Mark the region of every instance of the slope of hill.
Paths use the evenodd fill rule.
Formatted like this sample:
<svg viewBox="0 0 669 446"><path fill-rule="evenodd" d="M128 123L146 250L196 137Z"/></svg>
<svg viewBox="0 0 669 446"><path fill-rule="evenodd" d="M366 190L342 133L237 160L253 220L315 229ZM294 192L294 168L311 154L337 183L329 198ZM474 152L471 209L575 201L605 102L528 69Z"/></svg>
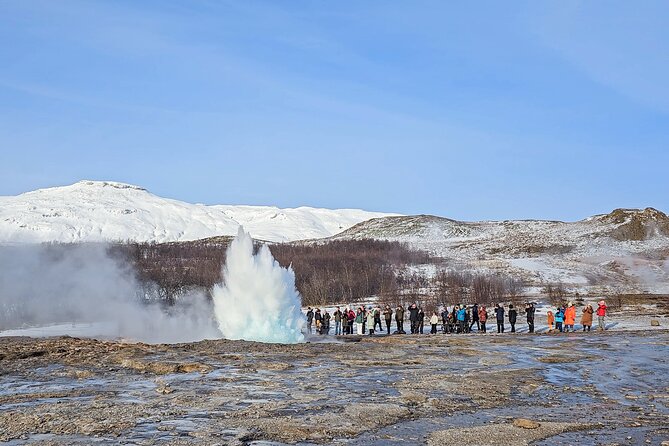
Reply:
<svg viewBox="0 0 669 446"><path fill-rule="evenodd" d="M618 209L609 214L596 216L577 222L537 221L463 222L428 215L412 216L397 216L374 219L360 223L337 235L332 239L358 239L371 238L404 242L444 258L447 263L456 267L492 271L500 271L519 276L536 285L561 282L575 290L597 293L646 291L660 293L669 293L669 217L658 210L650 208L643 210Z"/></svg>
<svg viewBox="0 0 669 446"><path fill-rule="evenodd" d="M66 242L125 240L162 242L194 240L214 236L235 235L240 224L255 238L272 241L287 241L331 236L367 219L392 215L351 209L334 210L303 207L292 209L282 209L266 206L237 206L192 204L156 196L139 187L116 182L82 181L69 186L42 189L15 196L0 197L0 242L30 243L55 241Z"/></svg>

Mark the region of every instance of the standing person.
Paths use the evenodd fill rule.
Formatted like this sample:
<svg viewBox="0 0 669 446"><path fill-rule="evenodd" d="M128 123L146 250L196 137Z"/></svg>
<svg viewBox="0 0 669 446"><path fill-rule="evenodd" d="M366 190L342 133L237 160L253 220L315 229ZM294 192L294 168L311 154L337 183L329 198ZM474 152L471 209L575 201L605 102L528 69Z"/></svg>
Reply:
<svg viewBox="0 0 669 446"><path fill-rule="evenodd" d="M319 335L320 334L322 321L322 316L321 311L318 307L315 312L314 317L316 327L316 331Z"/></svg>
<svg viewBox="0 0 669 446"><path fill-rule="evenodd" d="M306 312L307 323L307 327L309 334L312 334L312 324L314 316L314 313L311 307L308 307L307 314Z"/></svg>
<svg viewBox="0 0 669 446"><path fill-rule="evenodd" d="M497 325L497 332L500 333L504 333L505 327L504 321L505 311L502 304L497 304L495 310Z"/></svg>
<svg viewBox="0 0 669 446"><path fill-rule="evenodd" d="M356 317L356 313L354 312L352 308L348 310L348 334L353 334L353 328L355 321Z"/></svg>
<svg viewBox="0 0 669 446"><path fill-rule="evenodd" d="M370 336L374 334L376 324L375 323L375 313L371 306L370 308L369 306L366 317L367 321L368 333Z"/></svg>
<svg viewBox="0 0 669 446"><path fill-rule="evenodd" d="M472 321L470 326L469 327L470 332L474 324L476 324L477 328L477 332L481 330L480 326L479 309L478 303L475 303L472 308Z"/></svg>
<svg viewBox="0 0 669 446"><path fill-rule="evenodd" d="M435 311L431 317L430 319L431 329L431 334L437 334L437 325L439 321L439 317L436 311Z"/></svg>
<svg viewBox="0 0 669 446"><path fill-rule="evenodd" d="M527 316L528 332L530 333L534 333L534 323L535 313L536 309L534 303L527 303L525 306L526 318Z"/></svg>
<svg viewBox="0 0 669 446"><path fill-rule="evenodd" d="M555 317L552 311L549 310L547 313L547 320L548 328L549 326L548 333L553 332L554 328L555 321Z"/></svg>
<svg viewBox="0 0 669 446"><path fill-rule="evenodd" d="M386 324L387 332L388 336L390 333L391 326L392 320L392 313L393 313L391 308L388 304L383 312L384 318Z"/></svg>
<svg viewBox="0 0 669 446"><path fill-rule="evenodd" d="M403 329L404 315L404 309L402 305L398 305L395 312L395 319L397 327L397 332L400 334L405 334L404 327Z"/></svg>
<svg viewBox="0 0 669 446"><path fill-rule="evenodd" d="M479 314L479 318L481 326L481 331L486 334L486 324L488 315L487 314L487 310L485 306L481 305L478 312Z"/></svg>
<svg viewBox="0 0 669 446"><path fill-rule="evenodd" d="M377 324L379 328L379 332L383 331L383 329L381 321L381 310L379 306L377 306L374 310L374 322L373 329L376 330L376 329Z"/></svg>
<svg viewBox="0 0 669 446"><path fill-rule="evenodd" d="M569 302L564 314L565 331L568 332L571 330L571 332L574 332L574 328L576 317L576 309L573 302Z"/></svg>
<svg viewBox="0 0 669 446"><path fill-rule="evenodd" d="M418 326L420 334L424 334L424 324L425 314L422 308L420 307L419 306L418 323L419 326Z"/></svg>
<svg viewBox="0 0 669 446"><path fill-rule="evenodd" d="M515 325L517 321L517 310L515 309L513 304L510 304L509 307L508 313L508 317L511 327L511 332L515 334Z"/></svg>
<svg viewBox="0 0 669 446"><path fill-rule="evenodd" d="M329 334L330 324L331 317L327 310L324 310L324 313L322 317L322 323L321 334L327 335Z"/></svg>
<svg viewBox="0 0 669 446"><path fill-rule="evenodd" d="M465 325L466 309L465 311L464 305L460 304L459 308L456 313L457 323L457 332L461 334L465 332Z"/></svg>
<svg viewBox="0 0 669 446"><path fill-rule="evenodd" d="M448 319L449 313L446 307L444 307L442 312L441 315L442 323L442 327L443 333L448 333L450 332L449 327L449 323Z"/></svg>
<svg viewBox="0 0 669 446"><path fill-rule="evenodd" d="M409 308L409 317L411 328L411 334L416 334L418 333L419 323L418 319L419 315L419 310L416 304L414 302Z"/></svg>
<svg viewBox="0 0 669 446"><path fill-rule="evenodd" d="M333 314L335 322L335 335L341 335L342 333L342 320L343 314L339 307L337 306L335 311Z"/></svg>
<svg viewBox="0 0 669 446"><path fill-rule="evenodd" d="M564 312L564 308L562 308L558 307L554 316L556 328L556 330L558 330L563 333Z"/></svg>
<svg viewBox="0 0 669 446"><path fill-rule="evenodd" d="M593 315L594 311L591 305L587 303L587 306L583 309L581 323L583 327L583 331L590 331L591 329L592 324L593 320Z"/></svg>
<svg viewBox="0 0 669 446"><path fill-rule="evenodd" d="M607 314L607 307L604 300L601 300L598 304L598 308L596 311L598 318L598 329L601 330L606 330L605 322L605 318Z"/></svg>
<svg viewBox="0 0 669 446"><path fill-rule="evenodd" d="M470 328L471 314L470 308L466 307L465 308L465 323L464 328L466 333L468 333L470 332Z"/></svg>
<svg viewBox="0 0 669 446"><path fill-rule="evenodd" d="M363 325L364 317L364 312L362 308L363 307L358 307L355 317L356 331L358 335L363 335L364 333L364 323Z"/></svg>

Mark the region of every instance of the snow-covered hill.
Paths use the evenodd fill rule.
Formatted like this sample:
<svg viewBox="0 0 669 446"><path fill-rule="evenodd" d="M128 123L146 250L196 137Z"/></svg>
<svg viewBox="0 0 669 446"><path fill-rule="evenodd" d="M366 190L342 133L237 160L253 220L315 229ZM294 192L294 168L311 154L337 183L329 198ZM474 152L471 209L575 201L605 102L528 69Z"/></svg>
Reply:
<svg viewBox="0 0 669 446"><path fill-rule="evenodd" d="M113 241L123 240L164 242L194 240L214 236L235 235L240 224L257 239L272 241L288 241L331 236L365 220L391 215L352 209L333 210L304 207L290 209L262 206L232 206L224 205L208 206L159 197L140 187L116 182L82 181L69 186L42 189L15 196L0 196L0 243L48 242Z"/></svg>
<svg viewBox="0 0 669 446"><path fill-rule="evenodd" d="M536 285L561 282L575 290L586 292L647 292L669 293L669 217L660 211L649 208L644 210L618 209L609 214L596 216L577 222L535 221L463 222L433 216L397 216L374 219L358 224L332 238L337 239L357 239L372 238L405 242L414 247L426 250L445 259L446 263L456 268L497 271L522 277Z"/></svg>

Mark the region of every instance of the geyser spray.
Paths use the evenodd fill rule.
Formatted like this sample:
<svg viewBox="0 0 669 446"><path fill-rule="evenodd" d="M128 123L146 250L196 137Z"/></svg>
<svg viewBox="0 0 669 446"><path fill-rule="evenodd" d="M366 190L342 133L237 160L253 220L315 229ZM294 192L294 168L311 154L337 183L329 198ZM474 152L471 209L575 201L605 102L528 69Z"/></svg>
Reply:
<svg viewBox="0 0 669 446"><path fill-rule="evenodd" d="M282 268L273 257L268 247L263 245L255 256L253 252L253 241L249 234L240 226L238 234L229 247L226 254L226 262L223 272L223 283L214 287L213 296L215 314L219 329L225 338L272 343L297 343L305 341L302 331L305 324L305 318L301 311L301 298L295 287L295 276L292 268Z"/></svg>

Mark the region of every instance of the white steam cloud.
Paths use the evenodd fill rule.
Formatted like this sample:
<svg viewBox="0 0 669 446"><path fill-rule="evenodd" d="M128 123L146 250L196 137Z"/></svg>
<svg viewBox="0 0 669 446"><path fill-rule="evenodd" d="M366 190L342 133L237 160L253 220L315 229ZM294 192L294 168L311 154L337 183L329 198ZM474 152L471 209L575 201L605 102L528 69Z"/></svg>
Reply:
<svg viewBox="0 0 669 446"><path fill-rule="evenodd" d="M186 342L221 337L212 317L212 305L204 295L187 296L167 312L157 303L146 303L140 286L129 267L108 257L106 245L85 245L49 246L36 245L0 246L0 335L65 335L132 340L155 343Z"/></svg>
<svg viewBox="0 0 669 446"><path fill-rule="evenodd" d="M246 340L271 343L296 343L305 341L302 329L306 321L301 311L301 298L295 287L295 275L291 268L282 268L272 256L267 246L262 246L256 255L253 254L253 242L250 236L240 227L238 234L229 247L226 256L226 265L223 271L223 284L215 287L213 291L214 308L219 328L225 338Z"/></svg>

